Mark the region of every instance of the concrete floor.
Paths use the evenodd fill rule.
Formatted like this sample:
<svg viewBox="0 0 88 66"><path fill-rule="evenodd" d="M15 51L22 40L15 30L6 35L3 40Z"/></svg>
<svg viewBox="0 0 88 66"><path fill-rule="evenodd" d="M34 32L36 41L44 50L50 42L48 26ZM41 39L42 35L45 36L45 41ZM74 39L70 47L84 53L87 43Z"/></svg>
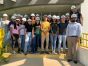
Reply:
<svg viewBox="0 0 88 66"><path fill-rule="evenodd" d="M36 55L30 54L26 56L21 54L16 54L18 55L13 55L10 60L8 64L4 64L0 65L1 66L84 66L82 64L78 63L79 64L75 64L72 62L68 63L65 58L65 55L61 54L62 55L45 55L47 54L43 55L37 54Z"/></svg>

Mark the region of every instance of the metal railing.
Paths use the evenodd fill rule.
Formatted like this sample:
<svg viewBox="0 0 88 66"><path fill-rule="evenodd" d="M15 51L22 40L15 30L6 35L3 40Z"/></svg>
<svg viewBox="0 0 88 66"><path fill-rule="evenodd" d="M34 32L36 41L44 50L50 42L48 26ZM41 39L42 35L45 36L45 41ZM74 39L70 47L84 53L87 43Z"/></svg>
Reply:
<svg viewBox="0 0 88 66"><path fill-rule="evenodd" d="M82 33L81 41L80 46L88 48L88 33Z"/></svg>

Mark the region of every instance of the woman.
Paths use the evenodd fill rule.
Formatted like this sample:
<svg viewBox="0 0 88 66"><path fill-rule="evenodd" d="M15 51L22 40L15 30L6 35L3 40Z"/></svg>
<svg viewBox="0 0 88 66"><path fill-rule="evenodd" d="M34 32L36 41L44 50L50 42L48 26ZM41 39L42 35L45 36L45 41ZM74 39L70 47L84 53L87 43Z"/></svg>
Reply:
<svg viewBox="0 0 88 66"><path fill-rule="evenodd" d="M13 53L17 53L15 52L15 48L18 48L18 54L20 51L19 38L19 23L20 19L16 19L16 21L13 26L13 23L10 27L11 36L12 40L12 47Z"/></svg>

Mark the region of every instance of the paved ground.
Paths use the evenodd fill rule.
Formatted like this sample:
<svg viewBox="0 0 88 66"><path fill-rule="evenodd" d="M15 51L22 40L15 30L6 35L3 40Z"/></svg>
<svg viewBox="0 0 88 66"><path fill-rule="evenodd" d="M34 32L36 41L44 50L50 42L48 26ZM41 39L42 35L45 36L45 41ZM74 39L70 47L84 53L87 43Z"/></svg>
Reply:
<svg viewBox="0 0 88 66"><path fill-rule="evenodd" d="M30 54L26 56L21 54L16 54L18 55L13 55L13 56L10 60L8 64L4 64L0 66L84 66L82 64L78 63L79 64L75 64L72 62L68 63L65 59L65 55L64 54L58 55L45 55L47 54L43 55L39 55L39 54L34 55Z"/></svg>

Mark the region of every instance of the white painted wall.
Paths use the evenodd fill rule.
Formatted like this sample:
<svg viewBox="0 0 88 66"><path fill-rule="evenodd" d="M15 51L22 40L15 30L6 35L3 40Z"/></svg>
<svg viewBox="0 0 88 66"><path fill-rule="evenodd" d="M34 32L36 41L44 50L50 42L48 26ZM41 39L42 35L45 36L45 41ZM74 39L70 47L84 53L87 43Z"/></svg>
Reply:
<svg viewBox="0 0 88 66"><path fill-rule="evenodd" d="M84 0L84 1L81 6L81 12L83 16L83 32L84 32L88 33L88 0Z"/></svg>
<svg viewBox="0 0 88 66"><path fill-rule="evenodd" d="M78 56L80 63L81 63L86 66L88 66L88 48L86 48L80 47L78 51Z"/></svg>

